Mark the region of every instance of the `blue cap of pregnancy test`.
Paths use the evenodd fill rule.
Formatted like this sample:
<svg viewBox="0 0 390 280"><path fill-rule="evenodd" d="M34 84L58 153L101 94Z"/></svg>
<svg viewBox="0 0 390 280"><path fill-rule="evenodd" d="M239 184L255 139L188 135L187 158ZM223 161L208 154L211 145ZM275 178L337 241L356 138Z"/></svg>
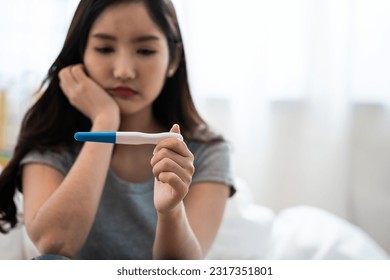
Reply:
<svg viewBox="0 0 390 280"><path fill-rule="evenodd" d="M116 132L76 132L74 136L75 140L82 142L88 141L89 142L95 142L112 143L116 144Z"/></svg>

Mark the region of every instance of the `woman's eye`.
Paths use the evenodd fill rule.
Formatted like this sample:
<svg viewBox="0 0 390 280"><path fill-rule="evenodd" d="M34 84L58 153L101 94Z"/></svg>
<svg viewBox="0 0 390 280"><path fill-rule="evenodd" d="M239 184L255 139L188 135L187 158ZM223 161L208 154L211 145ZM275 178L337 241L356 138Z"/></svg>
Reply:
<svg viewBox="0 0 390 280"><path fill-rule="evenodd" d="M156 51L151 49L141 49L137 51L139 54L146 56L152 55L156 53Z"/></svg>
<svg viewBox="0 0 390 280"><path fill-rule="evenodd" d="M113 52L113 48L109 47L96 47L95 50L100 53L105 54L107 54Z"/></svg>

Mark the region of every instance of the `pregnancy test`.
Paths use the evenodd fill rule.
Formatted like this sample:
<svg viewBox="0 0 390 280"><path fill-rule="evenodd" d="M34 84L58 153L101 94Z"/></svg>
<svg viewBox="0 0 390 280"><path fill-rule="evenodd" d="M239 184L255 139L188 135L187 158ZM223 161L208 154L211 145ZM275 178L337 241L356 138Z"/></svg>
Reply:
<svg viewBox="0 0 390 280"><path fill-rule="evenodd" d="M74 136L75 140L83 142L98 142L105 143L124 144L131 145L152 144L156 144L160 141L164 139L171 138L176 138L182 140L184 139L181 134L169 132L157 133L130 132L77 132Z"/></svg>

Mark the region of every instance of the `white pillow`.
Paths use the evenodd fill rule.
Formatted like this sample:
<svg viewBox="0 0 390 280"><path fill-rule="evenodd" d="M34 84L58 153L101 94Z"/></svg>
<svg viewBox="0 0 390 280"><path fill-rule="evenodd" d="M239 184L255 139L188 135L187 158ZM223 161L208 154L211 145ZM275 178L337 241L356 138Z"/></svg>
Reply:
<svg viewBox="0 0 390 280"><path fill-rule="evenodd" d="M378 260L389 259L389 255L365 232L360 228L339 217L319 208L304 205L284 209L277 215L273 225L270 249L267 253L266 259L296 259L301 260L316 259L339 260L343 259L356 260Z"/></svg>
<svg viewBox="0 0 390 280"><path fill-rule="evenodd" d="M376 259L389 259L389 255L366 233L358 227L324 210L309 206L300 206L287 208L276 214L271 209L257 205L253 202L251 193L245 182L239 178L235 178L236 182L237 193L227 203L225 213L219 232L207 258L219 260L228 259L294 259L298 260L321 259L353 259L357 260Z"/></svg>

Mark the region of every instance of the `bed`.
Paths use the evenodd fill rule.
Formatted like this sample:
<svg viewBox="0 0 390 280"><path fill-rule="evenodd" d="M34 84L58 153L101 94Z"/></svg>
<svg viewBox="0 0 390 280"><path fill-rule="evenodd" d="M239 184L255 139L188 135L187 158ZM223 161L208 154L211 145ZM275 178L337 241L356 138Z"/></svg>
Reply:
<svg viewBox="0 0 390 280"><path fill-rule="evenodd" d="M290 260L330 259L335 260L347 259L358 260L366 260L371 259L378 260L389 259L389 255L367 234L359 228L344 220L330 213L318 208L303 205L285 209L278 213L268 208L254 203L248 186L242 179L236 178L237 194L228 201L220 230L207 258L217 260L240 259ZM21 225L6 235L0 234L0 259L30 259L39 254L38 251L30 240L23 225ZM19 192L15 198L19 206L22 205L22 196Z"/></svg>

